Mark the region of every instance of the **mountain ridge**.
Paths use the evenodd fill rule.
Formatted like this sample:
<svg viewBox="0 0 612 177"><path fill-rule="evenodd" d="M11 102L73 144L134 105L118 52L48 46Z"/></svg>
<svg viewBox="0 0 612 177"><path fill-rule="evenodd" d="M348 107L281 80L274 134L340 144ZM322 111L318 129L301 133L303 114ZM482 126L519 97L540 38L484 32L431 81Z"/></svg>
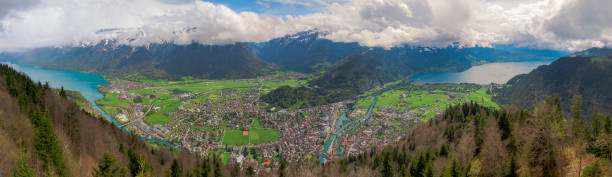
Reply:
<svg viewBox="0 0 612 177"><path fill-rule="evenodd" d="M612 113L612 97L609 90L612 86L612 56L585 56L581 54L586 52L579 52L579 54L561 58L550 64L541 66L526 74L516 76L508 81L507 86L494 91L495 95L494 100L504 104L511 104L526 107L530 107L534 105L536 100L557 94L563 102L570 103L574 95L582 97L583 104L583 109L590 113L594 111L602 111L608 113ZM570 109L570 104L563 104L563 108L567 113Z"/></svg>
<svg viewBox="0 0 612 177"><path fill-rule="evenodd" d="M263 75L271 68L257 57L247 45L241 44L215 45L205 45L194 43L186 45L179 45L167 43L159 44L154 44L138 47L119 45L107 41L103 41L95 45L80 47L48 48L35 49L29 52L14 55L12 60L18 63L27 63L55 69L64 69L97 73L113 77L118 77L131 74L140 74L147 78L158 79L170 79L175 80L185 76L189 76L201 78L249 78Z"/></svg>

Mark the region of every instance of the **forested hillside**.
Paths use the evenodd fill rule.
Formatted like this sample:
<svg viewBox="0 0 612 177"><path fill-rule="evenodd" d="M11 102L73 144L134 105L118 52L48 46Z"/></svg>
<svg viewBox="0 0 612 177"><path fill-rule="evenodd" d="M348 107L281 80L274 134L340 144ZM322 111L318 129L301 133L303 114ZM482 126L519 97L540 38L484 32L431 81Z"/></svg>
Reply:
<svg viewBox="0 0 612 177"><path fill-rule="evenodd" d="M594 47L583 51L577 52L571 55L572 56L580 56L584 57L597 56L612 56L612 48L598 48Z"/></svg>
<svg viewBox="0 0 612 177"><path fill-rule="evenodd" d="M612 112L612 76L612 57L607 56L603 57L596 56L590 57L585 57L578 56L574 57L565 57L557 60L549 65L541 66L527 74L517 76L510 80L505 87L494 91L495 95L494 100L500 103L510 105L515 105L523 107L530 107L536 104L538 100L557 94L563 102L562 107L565 112L569 112L573 97L581 97L583 104L582 108L590 115L596 111L600 111L608 113Z"/></svg>
<svg viewBox="0 0 612 177"><path fill-rule="evenodd" d="M0 149L2 153L0 160L0 175L5 176L154 176L165 176L169 174L203 174L231 176L231 166L222 166L217 158L213 157L201 159L188 152L167 148L163 146L146 144L139 137L126 133L102 118L95 118L79 109L77 105L66 98L66 92L62 90L51 89L48 85L34 82L25 75L17 72L6 65L0 65L0 130Z"/></svg>
<svg viewBox="0 0 612 177"><path fill-rule="evenodd" d="M610 117L599 114L595 115L591 123L585 123L585 117L577 111L573 114L563 114L560 108L561 101L557 98L551 98L541 102L532 110L518 109L514 107L498 110L494 110L471 103L454 106L447 109L441 117L419 125L395 144L383 147L373 146L371 151L366 153L351 155L345 159L322 166L311 165L306 167L302 165L290 166L289 176L337 176L430 177L505 176L509 177L528 176L538 177L543 176L550 177L563 176L605 177L611 175L612 123Z"/></svg>

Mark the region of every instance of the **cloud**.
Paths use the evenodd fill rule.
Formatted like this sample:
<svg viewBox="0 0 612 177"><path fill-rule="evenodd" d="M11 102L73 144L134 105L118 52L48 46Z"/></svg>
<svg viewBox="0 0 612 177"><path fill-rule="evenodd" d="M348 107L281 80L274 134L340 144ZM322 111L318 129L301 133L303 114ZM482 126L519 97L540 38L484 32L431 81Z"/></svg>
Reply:
<svg viewBox="0 0 612 177"><path fill-rule="evenodd" d="M404 44L445 46L458 41L468 45L475 45L482 42L472 38L465 38L474 36L468 27L473 20L470 7L474 2L466 0L449 1L435 0L426 1L416 0L379 0L375 1L365 0L357 0L342 4L335 3L327 7L327 12L291 18L287 21L297 24L307 24L329 32L328 38L335 41L352 42L358 42L363 45L390 47Z"/></svg>
<svg viewBox="0 0 612 177"><path fill-rule="evenodd" d="M326 6L331 4L332 3L348 2L350 0L262 0L268 2L272 2L290 5L300 5L310 7L322 5Z"/></svg>
<svg viewBox="0 0 612 177"><path fill-rule="evenodd" d="M4 0L0 1L0 19L4 18L7 15L13 11L17 10L21 10L26 9L30 7L38 2L38 0Z"/></svg>
<svg viewBox="0 0 612 177"><path fill-rule="evenodd" d="M303 15L270 16L249 12L237 12L223 5L196 0L107 0L66 0L14 1L10 0L0 5L0 50L10 50L49 46L76 45L87 43L95 43L104 39L116 39L123 43L133 45L142 45L167 41L183 44L195 41L206 44L224 44L236 42L256 42L265 41L288 34L315 28L327 32L326 38L336 41L347 42L358 42L363 45L389 47L406 44L428 46L444 46L457 42L467 46L488 46L492 44L514 44L520 46L539 48L578 50L594 46L610 46L612 39L612 12L605 8L612 6L612 2L597 0L352 0L260 0L257 4L283 3L293 5L323 7L320 12ZM7 5L7 2L29 2L18 5Z"/></svg>
<svg viewBox="0 0 612 177"><path fill-rule="evenodd" d="M298 5L307 6L311 6L313 5L309 2L297 0L266 0L264 1L270 2L274 2L283 4Z"/></svg>
<svg viewBox="0 0 612 177"><path fill-rule="evenodd" d="M559 40L567 41L564 45L571 46L577 46L577 48L582 48L590 46L610 46L612 43L612 10L609 8L612 7L612 1L598 0L574 0L564 5L564 8L555 16L544 23L545 29L551 32Z"/></svg>
<svg viewBox="0 0 612 177"><path fill-rule="evenodd" d="M206 44L222 44L243 41L263 41L305 29L298 29L287 26L281 17L261 16L252 12L236 12L223 5L200 1L191 1L191 3L172 3L147 0L139 0L123 1L119 0L109 1L87 0L44 0L35 8L14 14L19 18L6 18L0 22L4 25L4 31L0 33L0 49L6 50L50 46L75 45L86 43L95 43L104 39L116 39L121 42L136 45L144 45L148 43L157 43L168 41L184 44L194 41Z"/></svg>
<svg viewBox="0 0 612 177"><path fill-rule="evenodd" d="M256 1L256 4L262 6L264 6L266 8L270 8L270 4L266 2L262 1L258 1L260 0Z"/></svg>

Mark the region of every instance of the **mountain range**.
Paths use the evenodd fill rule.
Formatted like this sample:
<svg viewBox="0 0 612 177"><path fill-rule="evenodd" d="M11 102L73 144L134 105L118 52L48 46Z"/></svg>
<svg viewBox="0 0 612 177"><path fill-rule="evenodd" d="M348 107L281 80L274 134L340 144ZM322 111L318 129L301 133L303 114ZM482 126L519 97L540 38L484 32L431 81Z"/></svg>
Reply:
<svg viewBox="0 0 612 177"><path fill-rule="evenodd" d="M317 44L325 44L325 46L342 46L339 48L357 51L329 65L331 60L324 60L325 64L313 65L294 65L294 67L302 67L306 69L314 69L309 66L327 66L322 75L310 82L310 90L298 88L292 91L285 88L281 91L271 93L262 99L274 105L282 107L291 107L293 103L307 106L316 103L321 103L321 98L325 99L324 103L332 103L353 97L365 91L389 82L405 78L413 74L424 72L462 71L476 65L490 62L527 61L532 60L549 61L568 54L564 52L545 50L532 50L502 46L498 48L482 47L463 48L458 43L444 48L426 47L419 47L406 45L387 49L378 47L363 47L348 43L335 43L320 37L323 34L310 32L306 37L287 36L264 44L259 44L260 49L270 45L276 47L284 45L290 48L305 49L317 48ZM298 93L305 95L313 95L301 100L291 99ZM317 63L316 59L306 57L298 61L308 63ZM286 56L290 55L291 50L277 50L277 53L282 53ZM294 62L295 57L291 57L284 60ZM315 98L312 101L306 98ZM261 50L258 55L263 55ZM344 52L347 50L339 50Z"/></svg>
<svg viewBox="0 0 612 177"><path fill-rule="evenodd" d="M499 47L479 47L463 48L457 43L445 48L408 46L400 46L388 49L362 46L357 43L334 42L325 38L327 33L314 30L310 30L258 43L238 43L222 45L208 45L195 43L184 45L176 44L169 42L158 44L153 43L143 46L129 46L113 40L105 40L98 43L78 46L54 47L39 48L17 53L1 53L2 59L9 59L21 64L32 64L50 68L75 70L87 72L94 72L114 76L136 73L144 73L145 77L155 78L167 75L171 78L175 78L182 76L190 76L202 78L244 78L255 77L277 68L269 65L277 65L282 70L290 70L308 73L323 71L334 68L343 60L350 60L350 56L355 56L367 51L375 50L374 54L368 53L369 58L389 59L393 58L411 66L410 70L425 71L453 71L462 70L474 65L490 62L536 60L551 60L566 54L562 52L537 50L521 50L517 48L505 46ZM456 63L448 64L449 58L460 59Z"/></svg>
<svg viewBox="0 0 612 177"><path fill-rule="evenodd" d="M32 64L55 69L65 69L86 72L98 73L112 77L116 77L133 74L139 74L147 78L158 79L179 79L184 76L189 76L201 78L238 78L255 77L263 74L267 69L267 65L258 58L247 45L241 44L217 45L204 45L195 43L187 45L177 45L169 43L157 44L151 44L146 46L136 47L125 45L118 45L112 41L105 41L94 45L86 46L55 48L44 48L36 49L23 53L13 54L14 61L18 63Z"/></svg>
<svg viewBox="0 0 612 177"><path fill-rule="evenodd" d="M509 46L487 47L464 47L458 43L445 47L421 47L406 45L388 48L362 46L357 43L334 42L325 38L326 32L310 30L259 43L239 43L223 45L207 45L195 43L184 45L170 43L152 44L138 47L120 44L116 41L106 40L94 45L87 45L72 47L34 49L23 53L5 53L3 58L8 58L19 64L33 64L49 68L74 70L86 72L99 73L107 77L119 77L178 80L186 76L198 78L219 79L253 78L278 71L288 70L309 73L322 73L321 76L311 81L309 85L313 89L303 91L311 92L316 97L325 97L326 101L317 103L328 103L340 101L352 97L372 88L418 73L427 72L462 71L479 64L504 61L551 60L567 54L566 52L526 49ZM269 103L285 107L273 102ZM284 94L285 98L291 97ZM294 91L286 93L298 93Z"/></svg>

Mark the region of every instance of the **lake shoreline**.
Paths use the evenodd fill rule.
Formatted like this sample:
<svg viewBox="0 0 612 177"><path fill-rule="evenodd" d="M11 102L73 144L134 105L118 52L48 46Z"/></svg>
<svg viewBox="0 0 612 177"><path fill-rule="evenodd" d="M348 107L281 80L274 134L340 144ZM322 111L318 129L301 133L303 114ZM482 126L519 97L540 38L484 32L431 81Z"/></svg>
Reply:
<svg viewBox="0 0 612 177"><path fill-rule="evenodd" d="M531 72L534 69L540 66L549 64L556 60L548 60L544 61L540 60L524 60L526 61L510 62L496 62L473 66L466 70L455 72L428 72L416 74L409 77L412 81L425 84L428 83L471 83L483 85L487 85L492 83L497 84L504 84L509 80L517 75Z"/></svg>

